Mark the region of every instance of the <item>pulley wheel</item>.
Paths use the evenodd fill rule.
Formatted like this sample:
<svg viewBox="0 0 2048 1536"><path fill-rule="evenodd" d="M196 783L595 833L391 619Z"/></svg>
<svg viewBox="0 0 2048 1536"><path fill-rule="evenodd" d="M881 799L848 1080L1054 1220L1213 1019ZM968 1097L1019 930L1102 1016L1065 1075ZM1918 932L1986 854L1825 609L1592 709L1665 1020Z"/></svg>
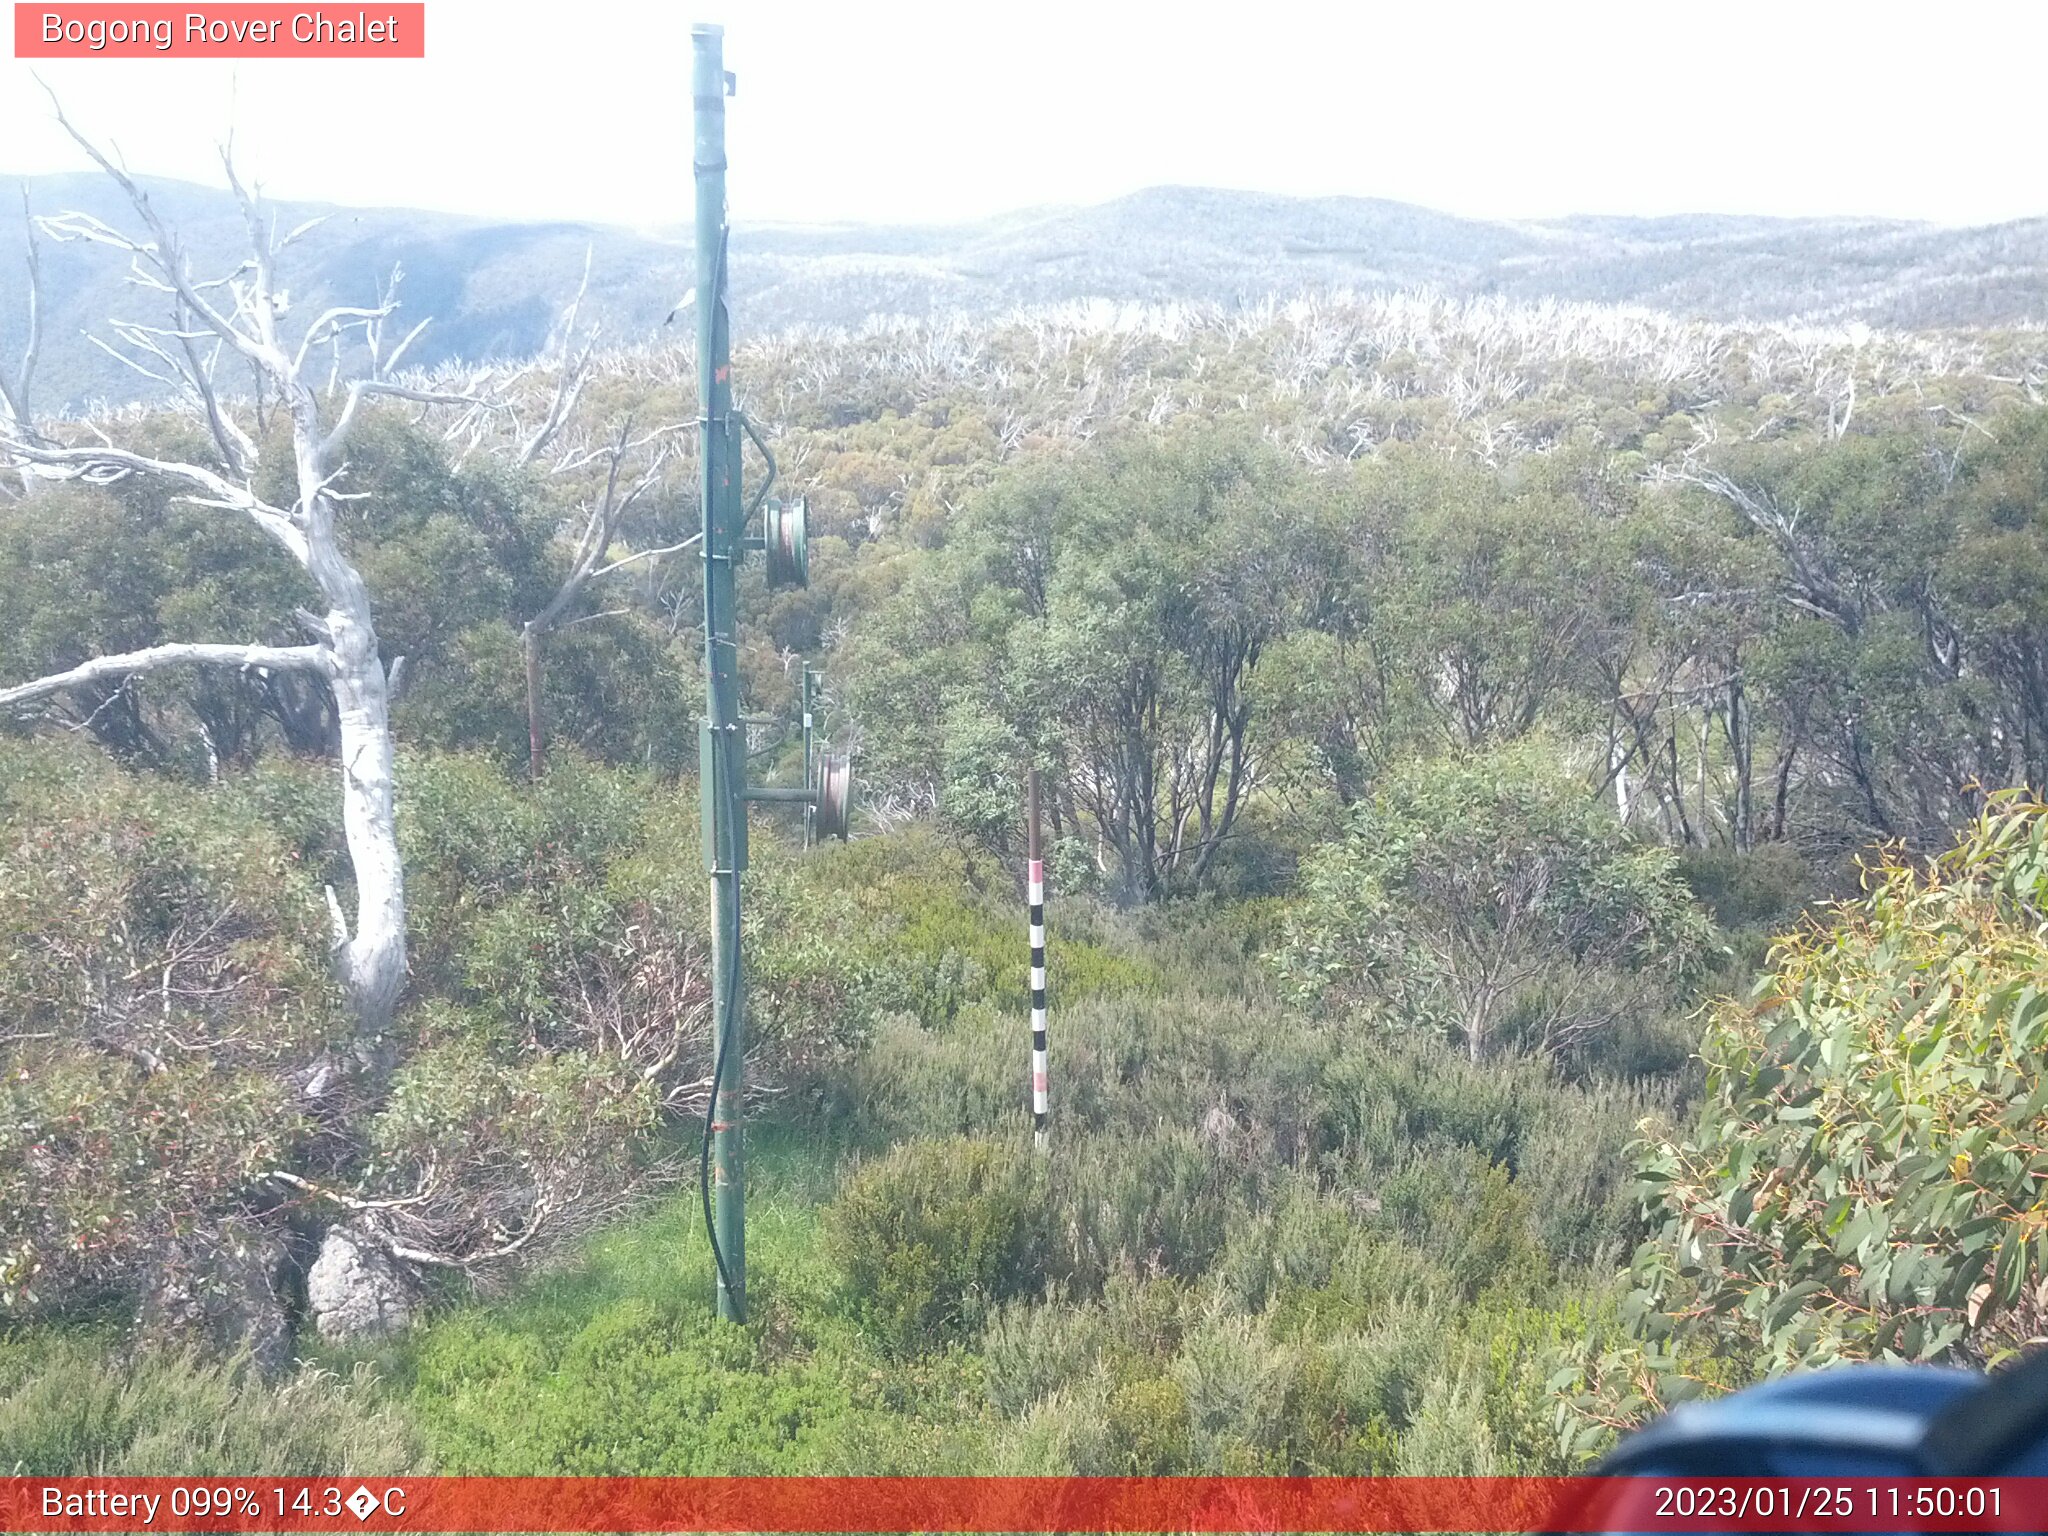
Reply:
<svg viewBox="0 0 2048 1536"><path fill-rule="evenodd" d="M764 507L764 541L768 582L772 587L806 587L808 578L807 509L805 501L800 498L785 502L771 498Z"/></svg>
<svg viewBox="0 0 2048 1536"><path fill-rule="evenodd" d="M848 841L852 790L851 760L849 754L828 752L821 755L817 785L814 824L815 833L820 839L834 835L843 842Z"/></svg>

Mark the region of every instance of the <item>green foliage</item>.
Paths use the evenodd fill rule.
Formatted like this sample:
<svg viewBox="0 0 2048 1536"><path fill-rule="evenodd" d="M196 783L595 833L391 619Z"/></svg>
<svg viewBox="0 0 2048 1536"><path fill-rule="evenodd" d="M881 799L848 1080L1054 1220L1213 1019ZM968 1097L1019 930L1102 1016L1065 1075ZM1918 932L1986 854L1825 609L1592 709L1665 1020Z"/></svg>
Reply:
<svg viewBox="0 0 2048 1536"><path fill-rule="evenodd" d="M1256 440L1181 433L1123 440L1095 453L1026 461L996 480L938 554L924 564L862 638L855 706L881 724L875 766L884 779L933 800L958 828L998 851L1012 851L1019 769L1027 758L1045 767L1054 832L1091 827L1115 862L1107 881L1120 900L1148 899L1201 885L1243 808L1253 750L1250 687L1264 648L1288 628L1335 541L1291 466Z"/></svg>
<svg viewBox="0 0 2048 1536"><path fill-rule="evenodd" d="M1708 941L1708 927L1677 877L1672 852L1637 839L1554 765L1553 748L1539 741L1451 761L1424 760L1391 773L1371 802L1355 812L1343 840L1320 851L1304 866L1302 902L1290 915L1276 961L1292 996L1301 1003L1362 1004L1375 1024L1390 1030L1422 1029L1457 1038L1474 1060L1505 1044L1562 1052L1653 1002L1650 980L1693 962Z"/></svg>
<svg viewBox="0 0 2048 1536"><path fill-rule="evenodd" d="M1708 1101L1691 1138L1650 1140L1640 1163L1646 1196L1662 1225L1638 1255L1639 1304L1653 1339L1695 1327L1756 1373L1864 1357L1999 1359L2041 1332L2048 1245L2041 1235L2037 1184L2048 1010L2038 982L2048 959L2040 934L2048 903L2048 807L2006 797L1931 869L1892 857L1870 869L1868 894L1780 943L1754 1002L1717 1008L1707 1037Z"/></svg>
<svg viewBox="0 0 2048 1536"><path fill-rule="evenodd" d="M245 520L179 503L162 484L136 479L107 490L66 486L0 508L0 587L9 593L8 620L0 637L0 674L13 683L60 671L103 653L129 651L170 640L298 643L291 608L311 600L310 587L293 560ZM104 744L132 760L193 770L203 765L208 750L226 761L252 758L294 693L290 685L202 671L77 689L53 707L58 718L84 725ZM208 453L192 439L192 426L158 420L141 423L124 444L138 451L204 462Z"/></svg>
<svg viewBox="0 0 2048 1536"><path fill-rule="evenodd" d="M213 795L134 775L89 752L0 745L0 1019L6 1022L0 1073L0 1310L62 1305L107 1289L132 1288L146 1270L177 1269L210 1244L213 1226L244 1212L254 1179L293 1157L302 1127L278 1071L318 1051L342 1029L339 1000L327 973L323 904L296 850Z"/></svg>
<svg viewBox="0 0 2048 1536"><path fill-rule="evenodd" d="M943 1029L974 1007L1012 1005L1025 994L1027 979L1022 948L1022 888L1005 870L948 846L927 828L913 827L886 838L863 839L815 852L799 866L771 863L768 850L749 889L769 905L763 926L774 947L768 979L797 966L821 976L836 973L848 979L853 1004L872 1016L909 1015L926 1029ZM1090 904L1068 901L1065 894L1049 913L1049 947L1057 956L1054 989L1062 1003L1143 990L1158 985L1158 969L1151 959L1107 930Z"/></svg>
<svg viewBox="0 0 2048 1536"><path fill-rule="evenodd" d="M595 1238L578 1257L506 1298L450 1310L383 1355L386 1379L404 1394L439 1471L478 1474L703 1475L970 1470L979 1392L970 1363L942 1357L929 1362L892 1362L839 1307L840 1277L824 1259L817 1209L797 1196L784 1177L796 1172L773 1137L756 1143L748 1241L753 1314L742 1328L720 1322L709 1304L710 1259L694 1196Z"/></svg>
<svg viewBox="0 0 2048 1536"><path fill-rule="evenodd" d="M1678 866L1680 875L1723 932L1779 932L1791 927L1815 887L1814 873L1798 850L1787 844L1773 842L1743 855L1726 850L1691 850L1681 855Z"/></svg>
<svg viewBox="0 0 2048 1536"><path fill-rule="evenodd" d="M1364 1473L1559 1470L1653 1407L1781 1365L1885 1352L1989 1358L2038 1327L2042 1252L2028 1195L2034 832L1985 830L1935 877L1885 873L1865 903L1778 952L1768 1006L1716 1008L1702 1129L1645 1149L1659 1234L1638 1262L1640 1341L1625 1340L1612 1271L1648 1229L1629 1187L1628 1139L1692 1093L1686 1010L1752 960L1873 831L1931 846L1989 783L2048 781L2040 693L2048 411L1930 432L1868 352L1854 430L1827 430L1758 337L1718 336L1661 380L1438 314L1432 348L1353 313L1329 338L1279 320L1124 334L999 331L907 378L887 336L776 345L752 359L817 516L812 587L771 596L748 571L740 665L750 714L790 709L789 648L829 652L834 731L860 743L867 831L920 811L931 821L797 857L774 810L757 811L746 902L755 1125L766 1145L751 1231L757 1317L740 1331L714 1327L693 1192L611 1226L689 1147L706 1051L705 894L689 768L698 630L684 567L612 582L548 646L549 774L529 785L519 628L558 582L576 483L450 458L394 412L358 439L347 538L410 680L397 705L413 967L390 1072L343 1136L308 1136L292 1091L333 1031L322 885L347 888L325 702L289 679L171 674L61 699L52 711L160 776L122 775L58 742L0 746L0 1258L10 1302L81 1314L264 1224L325 1219L261 1178L281 1167L402 1207L420 1245L578 1256L534 1282L441 1310L336 1401L403 1399L439 1467L497 1472L990 1471ZM295 640L303 577L248 531L139 484L67 489L0 511L0 682L160 638ZM124 1407L60 1356L0 1391L53 1423L51 1467L211 1414L317 1461L250 1382L187 1367L196 1404ZM1019 797L1027 763L1045 779L1052 886L1054 1138L1045 1157L1026 1152ZM687 389L623 372L593 382L602 410L687 418ZM1974 421L2012 386L1923 379ZM1511 399L1471 388L1505 344L1520 356ZM141 446L203 455L187 427L148 420ZM681 511L657 494L628 533L640 548ZM202 1455L178 1431L140 1460ZM1096 379L1081 411L1057 378ZM74 1400L119 1431L90 1439ZM789 783L787 744L756 762Z"/></svg>
<svg viewBox="0 0 2048 1536"><path fill-rule="evenodd" d="M1420 1040L1396 1047L1275 1006L1228 961L1254 952L1271 912L1223 908L1119 918L1072 898L1056 910L1059 1133L1047 1158L1024 1149L1016 891L998 870L915 834L860 843L799 864L761 836L748 890L758 902L761 1016L845 1000L824 1022L852 1046L822 1097L782 1100L812 1151L758 1177L751 1236L759 1315L740 1336L718 1328L676 1275L709 1273L691 1198L592 1245L589 1259L504 1302L464 1306L375 1357L443 1470L608 1472L1100 1470L1377 1472L1399 1467L1407 1438L1475 1403L1500 1466L1550 1466L1521 1427L1542 1405L1529 1330L1496 1316L1505 1292L1572 1294L1629 1218L1606 1171L1643 1097L1561 1082L1539 1062L1500 1058L1476 1066ZM435 1240L470 1247L524 1236L537 1190L629 1186L659 1147L645 1090L588 1043L574 1009L659 951L622 938L641 910L695 923L703 877L683 836L693 807L654 781L567 756L539 787L515 783L481 758L412 757L403 817L419 912L420 1003L407 1015L408 1049L355 1174L365 1194L416 1189L428 1167L464 1169L463 1198L432 1205ZM278 764L205 796L314 860L332 836ZM870 1148L912 1137L842 1176L832 1160L847 1142ZM1444 1327L1445 1311L1472 1297L1470 1326Z"/></svg>
<svg viewBox="0 0 2048 1536"><path fill-rule="evenodd" d="M350 484L365 509L342 526L347 551L374 596L382 654L407 660L395 721L410 741L442 750L486 750L508 763L525 757L527 726L519 626L546 606L559 580L555 535L571 489L482 457L457 469L439 438L391 413L368 410L351 443ZM293 611L316 601L302 570L247 520L175 501L161 484L139 479L109 490L64 486L0 510L0 582L10 594L10 623L0 639L0 679L27 680L105 654L170 641L302 642ZM552 738L598 758L676 773L694 758L694 653L661 611L646 581L624 603L592 604L550 642L542 699ZM274 749L323 754L334 750L333 706L318 680L200 668L70 691L52 713L82 723L123 756L196 775L211 764L248 765ZM149 418L134 426L125 445L203 464L211 455L183 420ZM264 446L268 492L291 501L289 444L280 438Z"/></svg>
<svg viewBox="0 0 2048 1536"><path fill-rule="evenodd" d="M424 1469L422 1447L407 1413L380 1397L375 1378L360 1368L346 1377L308 1366L280 1383L265 1383L242 1362L208 1360L176 1351L127 1360L116 1343L87 1331L68 1335L44 1328L0 1335L0 1475L209 1477L400 1474Z"/></svg>
<svg viewBox="0 0 2048 1536"><path fill-rule="evenodd" d="M908 1143L851 1174L828 1213L827 1229L836 1259L844 1271L861 1315L893 1346L910 1351L979 1326L991 1306L1041 1285L1048 1233L1042 1169L1016 1147L963 1138Z"/></svg>
<svg viewBox="0 0 2048 1536"><path fill-rule="evenodd" d="M1232 1218L1243 1209L1243 1193L1222 1163L1201 1145L1194 1128L1157 1128L1137 1135L1077 1137L1055 1157L1052 1168L1054 1274L1084 1294L1100 1290L1117 1271L1132 1269L1192 1278L1204 1272L1224 1246Z"/></svg>
<svg viewBox="0 0 2048 1536"><path fill-rule="evenodd" d="M1445 468L1402 456L1390 458L1364 481L1386 543L1381 557L1362 573L1378 648L1390 662L1403 697L1421 712L1428 734L1468 749L1519 737L1540 724L1577 725L1591 659L1633 625L1646 596L1624 540L1588 507L1585 490L1570 495L1537 470L1506 477L1475 468Z"/></svg>
<svg viewBox="0 0 2048 1536"><path fill-rule="evenodd" d="M761 1369L757 1351L707 1325L695 1300L662 1305L634 1298L592 1312L557 1348L517 1350L480 1318L453 1322L438 1329L418 1361L419 1380L448 1401L434 1413L445 1424L435 1438L444 1465L474 1473L547 1472L557 1475L763 1475L808 1466L853 1407L848 1386L827 1371ZM526 1415L514 1422L486 1400L510 1394L526 1405Z"/></svg>

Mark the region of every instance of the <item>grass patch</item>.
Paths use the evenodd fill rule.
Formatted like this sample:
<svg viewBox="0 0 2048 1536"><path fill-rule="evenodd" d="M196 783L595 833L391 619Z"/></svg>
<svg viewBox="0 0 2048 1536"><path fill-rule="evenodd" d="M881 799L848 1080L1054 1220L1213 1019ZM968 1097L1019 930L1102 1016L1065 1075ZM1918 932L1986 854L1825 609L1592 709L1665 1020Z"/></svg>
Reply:
<svg viewBox="0 0 2048 1536"><path fill-rule="evenodd" d="M819 1201L834 1184L834 1146L807 1142L788 1129L766 1125L751 1138L747 1254L752 1308L743 1328L719 1323L714 1314L712 1258L695 1189L592 1239L576 1260L496 1299L479 1297L372 1351L330 1356L335 1365L372 1365L417 1424L435 1470L448 1474L721 1475L973 1470L981 1443L985 1396L977 1359L961 1350L901 1363L879 1352L855 1320L824 1245Z"/></svg>
<svg viewBox="0 0 2048 1536"><path fill-rule="evenodd" d="M0 1333L0 1476L95 1476L393 1475L420 1469L426 1450L403 1407L387 1400L368 1365L359 1362L342 1373L307 1365L283 1383L265 1383L241 1360L211 1361L183 1352L131 1357L120 1334L108 1329L40 1325Z"/></svg>

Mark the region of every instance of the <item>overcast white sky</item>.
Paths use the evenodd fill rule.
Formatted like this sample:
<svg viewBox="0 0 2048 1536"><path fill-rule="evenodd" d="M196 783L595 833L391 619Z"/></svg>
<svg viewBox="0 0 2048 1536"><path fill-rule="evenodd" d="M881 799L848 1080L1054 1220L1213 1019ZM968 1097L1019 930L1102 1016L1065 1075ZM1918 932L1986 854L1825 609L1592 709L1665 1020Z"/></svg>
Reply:
<svg viewBox="0 0 2048 1536"><path fill-rule="evenodd" d="M1100 201L1149 184L1180 183L1395 198L1482 217L1539 217L1573 212L1879 214L1976 223L2048 212L2042 134L2048 7L2039 0L1702 0L1544 0L1491 4L1438 0L1243 0L1235 5L993 0L562 0L429 0L425 61L46 60L36 65L83 127L118 144L136 170L210 181L232 109L242 159L276 196L648 225L688 219L689 22L719 20L739 83L730 125L732 211L739 220L945 221L1033 205ZM25 62L0 59L0 174L83 168L80 155L55 129Z"/></svg>

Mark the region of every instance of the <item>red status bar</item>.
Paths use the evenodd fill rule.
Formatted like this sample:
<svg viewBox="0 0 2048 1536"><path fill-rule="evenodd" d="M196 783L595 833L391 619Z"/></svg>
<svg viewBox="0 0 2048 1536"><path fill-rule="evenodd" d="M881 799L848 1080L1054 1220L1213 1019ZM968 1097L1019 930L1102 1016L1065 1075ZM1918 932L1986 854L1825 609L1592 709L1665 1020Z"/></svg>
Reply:
<svg viewBox="0 0 2048 1536"><path fill-rule="evenodd" d="M1318 1478L238 1478L0 1478L0 1532L341 1532L1188 1532L2005 1531L2048 1531L2048 1479Z"/></svg>

